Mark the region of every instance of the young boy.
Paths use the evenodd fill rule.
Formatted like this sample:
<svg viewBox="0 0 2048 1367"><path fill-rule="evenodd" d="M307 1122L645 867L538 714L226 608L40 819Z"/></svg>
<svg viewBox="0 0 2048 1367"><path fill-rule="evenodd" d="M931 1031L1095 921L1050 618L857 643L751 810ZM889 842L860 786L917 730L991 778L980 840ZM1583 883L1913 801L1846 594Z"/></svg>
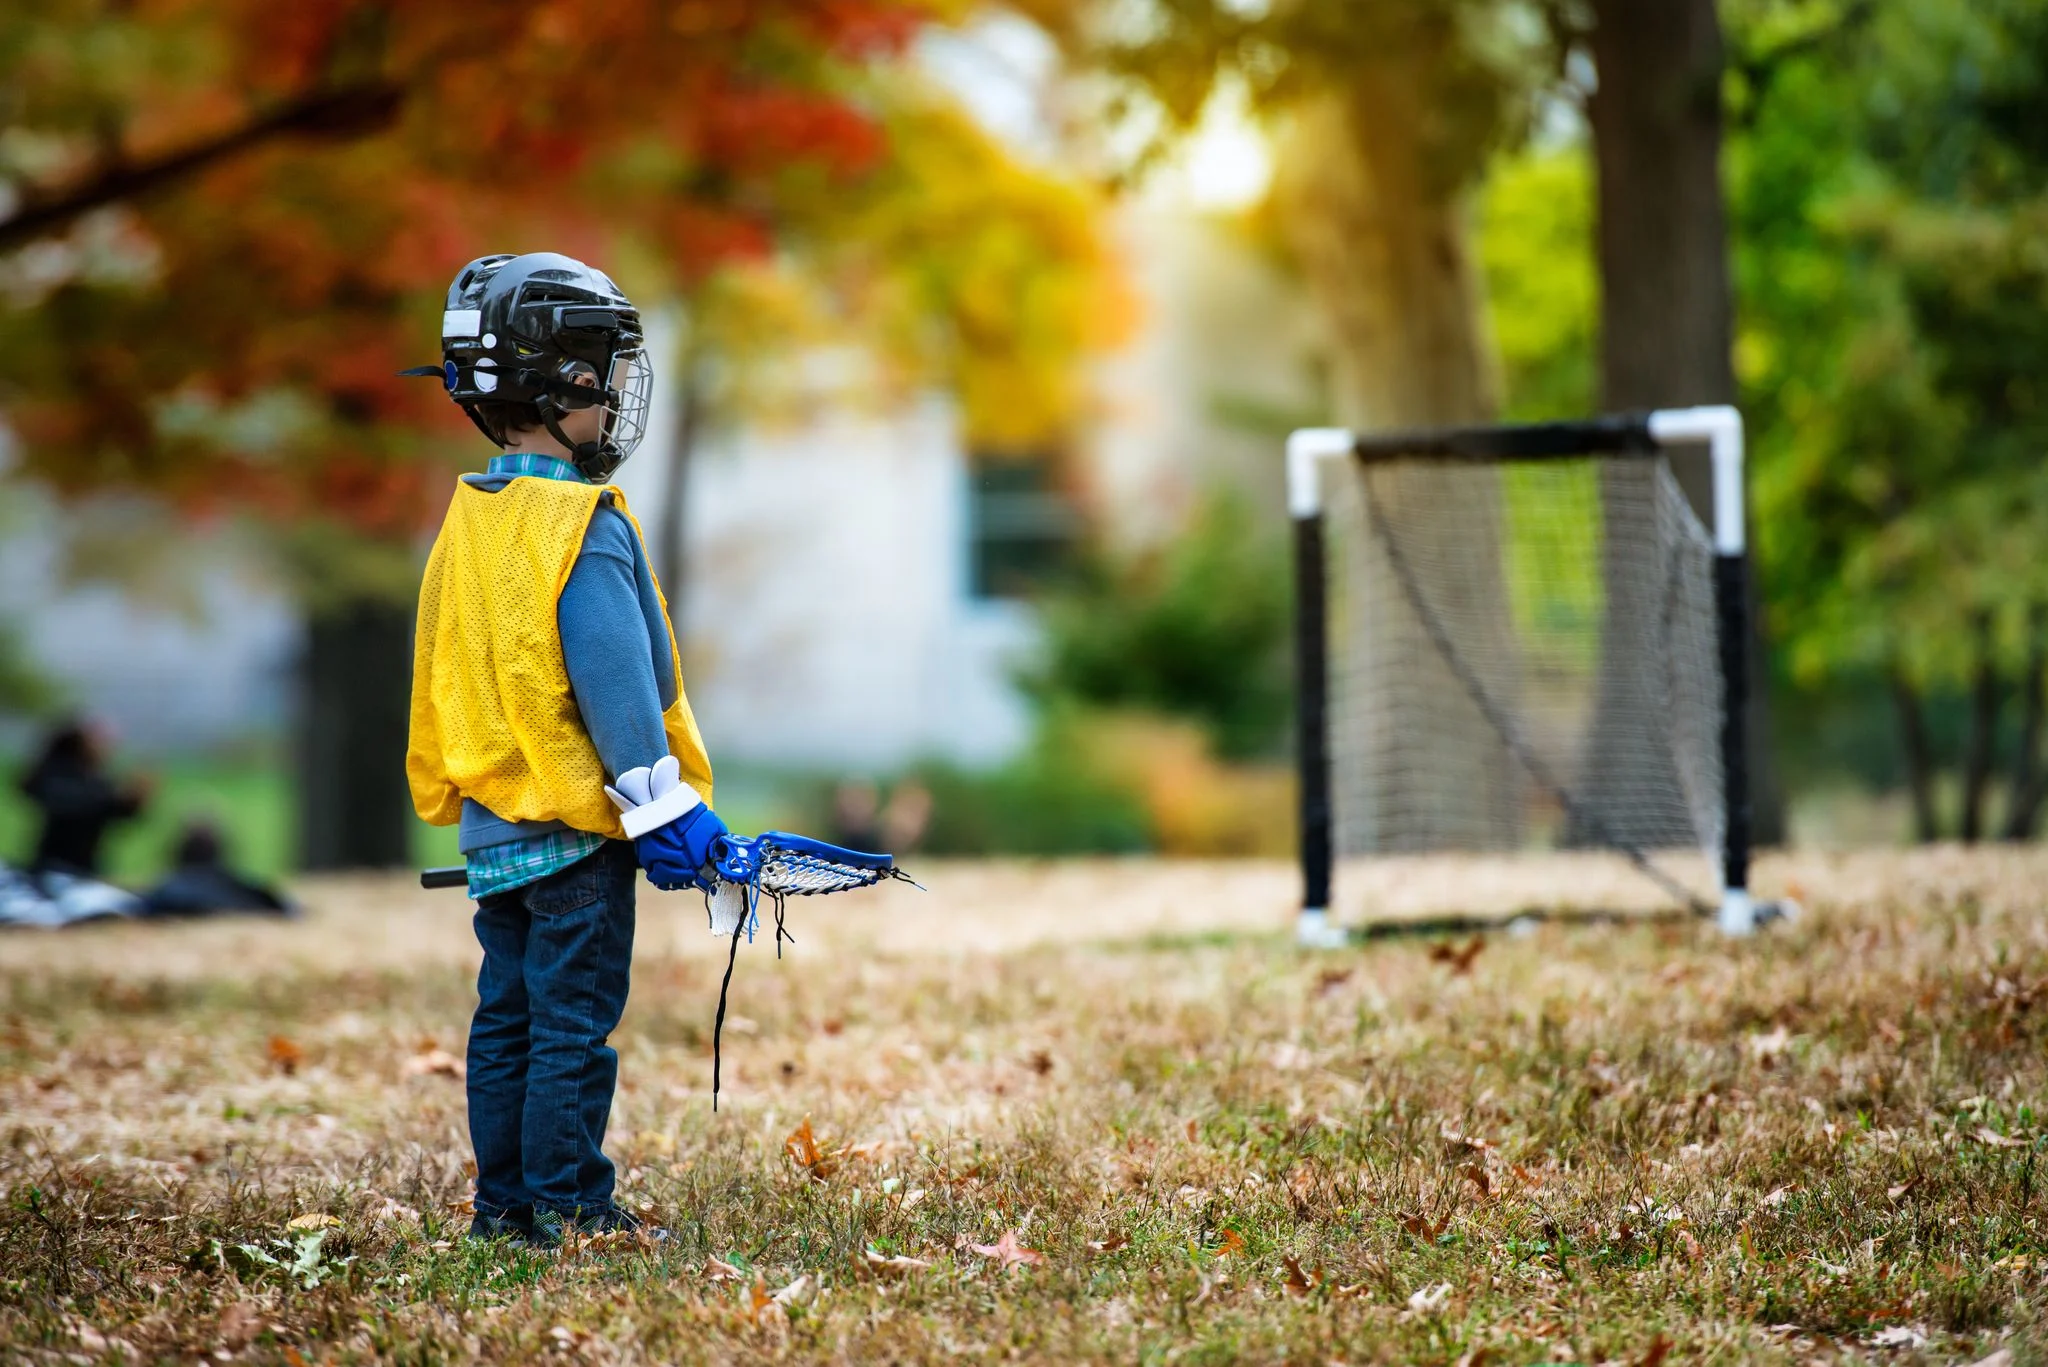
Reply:
<svg viewBox="0 0 2048 1367"><path fill-rule="evenodd" d="M406 373L440 375L454 399L500 451L484 474L461 479L426 567L419 603L407 768L416 809L430 824L458 824L483 958L468 1051L469 1122L477 1169L472 1236L556 1244L566 1236L639 1227L614 1201L614 1168L601 1151L616 1082L617 1055L606 1043L626 1003L639 864L663 887L693 883L723 825L711 811L712 772L681 684L680 661L637 523L609 477L639 443L650 379L638 314L606 275L563 255L480 257L450 287L442 326L443 364ZM620 817L606 783L645 795L651 773L662 796Z"/></svg>

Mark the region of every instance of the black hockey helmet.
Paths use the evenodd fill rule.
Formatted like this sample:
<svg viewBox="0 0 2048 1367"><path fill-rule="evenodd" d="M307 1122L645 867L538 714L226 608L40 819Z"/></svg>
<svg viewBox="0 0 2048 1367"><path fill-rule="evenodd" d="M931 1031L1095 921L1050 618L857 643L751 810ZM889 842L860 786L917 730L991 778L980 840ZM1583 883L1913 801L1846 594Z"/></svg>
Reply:
<svg viewBox="0 0 2048 1367"><path fill-rule="evenodd" d="M539 425L572 451L577 469L592 482L606 480L639 444L645 430L651 380L639 313L607 275L577 260L554 252L480 257L461 269L449 288L442 323L442 365L417 367L402 374L438 376L481 432L502 449L509 429ZM559 421L565 412L595 405L605 408L605 420L597 441L570 442Z"/></svg>

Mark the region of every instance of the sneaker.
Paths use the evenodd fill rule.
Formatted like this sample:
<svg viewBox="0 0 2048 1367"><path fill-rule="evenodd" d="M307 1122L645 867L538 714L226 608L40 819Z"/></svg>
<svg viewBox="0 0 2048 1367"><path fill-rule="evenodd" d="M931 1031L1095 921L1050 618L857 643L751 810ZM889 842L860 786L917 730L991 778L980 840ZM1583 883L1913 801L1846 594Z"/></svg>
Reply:
<svg viewBox="0 0 2048 1367"><path fill-rule="evenodd" d="M530 1244L534 1242L534 1227L533 1212L530 1207L518 1207L494 1216L478 1210L475 1214L467 1237L472 1240L489 1241L508 1239Z"/></svg>
<svg viewBox="0 0 2048 1367"><path fill-rule="evenodd" d="M572 1240L600 1242L602 1247L627 1242L666 1243L670 1236L666 1229L650 1225L615 1204L592 1213L565 1213L541 1206L533 1210L531 1241L538 1247L559 1247Z"/></svg>

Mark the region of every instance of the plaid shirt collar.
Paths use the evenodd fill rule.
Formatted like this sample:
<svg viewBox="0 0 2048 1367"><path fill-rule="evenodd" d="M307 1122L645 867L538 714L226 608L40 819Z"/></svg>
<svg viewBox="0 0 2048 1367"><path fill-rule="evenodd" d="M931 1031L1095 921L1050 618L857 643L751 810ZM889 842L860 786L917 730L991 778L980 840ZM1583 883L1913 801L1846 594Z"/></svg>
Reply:
<svg viewBox="0 0 2048 1367"><path fill-rule="evenodd" d="M587 482L573 464L559 458L533 452L504 453L491 459L485 473L492 475L529 476L572 482Z"/></svg>

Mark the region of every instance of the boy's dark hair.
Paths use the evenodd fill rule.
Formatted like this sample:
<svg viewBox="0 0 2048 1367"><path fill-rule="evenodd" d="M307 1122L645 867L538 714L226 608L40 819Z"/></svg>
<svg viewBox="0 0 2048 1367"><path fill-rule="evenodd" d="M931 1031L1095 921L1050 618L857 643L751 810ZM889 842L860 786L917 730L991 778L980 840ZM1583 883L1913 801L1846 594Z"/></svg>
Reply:
<svg viewBox="0 0 2048 1367"><path fill-rule="evenodd" d="M535 404L528 402L497 400L484 400L474 403L475 412L493 431L507 433L541 428L543 423Z"/></svg>

